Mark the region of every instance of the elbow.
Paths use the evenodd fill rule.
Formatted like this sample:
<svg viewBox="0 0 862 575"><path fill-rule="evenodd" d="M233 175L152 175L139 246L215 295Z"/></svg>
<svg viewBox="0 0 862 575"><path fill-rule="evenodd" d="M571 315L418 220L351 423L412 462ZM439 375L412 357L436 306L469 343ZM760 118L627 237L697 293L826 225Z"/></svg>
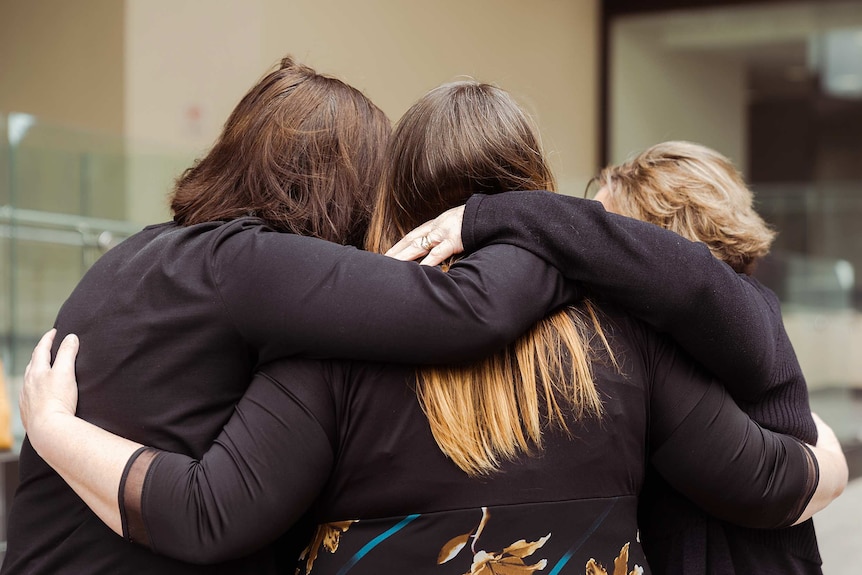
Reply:
<svg viewBox="0 0 862 575"><path fill-rule="evenodd" d="M214 495L199 461L192 461L182 466L182 472L161 483L172 486L160 491L150 491L147 501L149 511L147 525L151 550L155 553L192 564L209 565L222 562L251 553L259 547L231 518L237 518L232 509L226 509Z"/></svg>
<svg viewBox="0 0 862 575"><path fill-rule="evenodd" d="M793 522L793 517L788 518L788 509L796 507L796 501L789 501L770 504L761 499L748 501L737 501L712 512L717 518L741 527L756 529L776 529L790 526Z"/></svg>
<svg viewBox="0 0 862 575"><path fill-rule="evenodd" d="M705 508L712 515L721 520L742 527L754 529L775 529L788 527L798 520L811 492L803 489L801 485L790 485L771 473L760 477L752 477L749 482L739 483L733 488L730 481L724 482L725 488L719 497L711 500Z"/></svg>
<svg viewBox="0 0 862 575"><path fill-rule="evenodd" d="M468 326L463 323L455 332L448 326L437 335L438 341L444 341L448 342L446 346L436 351L432 357L426 358L425 363L445 365L455 363L476 361L503 350L529 328L529 325L515 325L512 317L502 318L494 316L485 316L475 315Z"/></svg>
<svg viewBox="0 0 862 575"><path fill-rule="evenodd" d="M489 322L487 337L487 346L491 352L496 352L501 350L518 339L529 327L529 325L521 326L514 326L507 322L496 319Z"/></svg>
<svg viewBox="0 0 862 575"><path fill-rule="evenodd" d="M529 325L514 325L510 318L494 317L486 318L482 325L481 335L471 340L480 344L473 351L473 357L464 359L474 360L485 357L503 350L510 344L516 341L529 327Z"/></svg>

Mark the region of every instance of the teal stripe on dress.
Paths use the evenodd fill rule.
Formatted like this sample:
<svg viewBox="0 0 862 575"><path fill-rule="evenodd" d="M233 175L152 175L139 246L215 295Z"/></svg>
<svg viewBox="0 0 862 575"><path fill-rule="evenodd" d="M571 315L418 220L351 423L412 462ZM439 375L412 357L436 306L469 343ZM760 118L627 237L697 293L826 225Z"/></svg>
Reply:
<svg viewBox="0 0 862 575"><path fill-rule="evenodd" d="M609 505L578 540L554 566L548 575L558 575L564 566L569 562L572 557L586 541L598 528L608 515L618 501L618 498L614 498Z"/></svg>
<svg viewBox="0 0 862 575"><path fill-rule="evenodd" d="M365 545L338 571L337 575L344 575L375 547L402 529L408 524L422 515L420 514L413 514L407 516L397 524L392 527L383 533L374 538Z"/></svg>

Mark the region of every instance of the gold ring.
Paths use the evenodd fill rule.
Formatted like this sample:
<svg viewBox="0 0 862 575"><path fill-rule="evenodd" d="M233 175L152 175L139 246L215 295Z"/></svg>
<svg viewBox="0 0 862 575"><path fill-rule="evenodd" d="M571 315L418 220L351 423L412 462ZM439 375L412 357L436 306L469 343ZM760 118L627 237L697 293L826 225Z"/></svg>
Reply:
<svg viewBox="0 0 862 575"><path fill-rule="evenodd" d="M420 241L420 247L425 251L430 251L433 247L433 245L428 236L423 236Z"/></svg>

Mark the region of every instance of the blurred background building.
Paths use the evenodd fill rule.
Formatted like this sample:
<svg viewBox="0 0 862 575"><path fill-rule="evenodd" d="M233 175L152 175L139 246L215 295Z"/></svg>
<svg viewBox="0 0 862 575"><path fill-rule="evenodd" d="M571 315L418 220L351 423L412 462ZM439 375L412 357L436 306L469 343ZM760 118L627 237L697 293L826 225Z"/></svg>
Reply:
<svg viewBox="0 0 862 575"><path fill-rule="evenodd" d="M429 88L465 75L497 84L513 93L538 121L563 193L579 195L599 168L665 139L690 139L716 148L740 166L756 193L759 210L780 233L772 254L757 273L781 296L786 324L809 382L814 408L835 428L850 457L852 476L862 475L862 286L862 145L862 0L757 1L735 0L437 0L433 2L373 0L0 0L0 348L17 445L24 437L13 401L31 350L85 270L106 250L146 224L169 219L166 198L174 179L212 144L229 112L248 88L286 54L349 82L369 95L394 121ZM820 529L828 574L862 558L862 518L836 517ZM17 479L16 450L1 455L0 541L5 533L5 504Z"/></svg>

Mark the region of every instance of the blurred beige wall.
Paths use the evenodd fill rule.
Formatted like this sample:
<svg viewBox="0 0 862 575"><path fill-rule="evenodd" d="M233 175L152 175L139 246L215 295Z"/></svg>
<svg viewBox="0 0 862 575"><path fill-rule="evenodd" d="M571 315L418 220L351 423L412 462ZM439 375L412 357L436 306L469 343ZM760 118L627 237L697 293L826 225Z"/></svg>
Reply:
<svg viewBox="0 0 862 575"><path fill-rule="evenodd" d="M312 65L335 74L365 91L395 121L414 101L435 85L465 76L496 84L512 93L539 123L545 148L552 161L562 192L580 194L597 167L598 111L599 0L558 1L488 0L439 0L432 2L389 0L364 0L357 2L330 0L279 1L263 0L263 58L270 63L287 52Z"/></svg>
<svg viewBox="0 0 862 575"><path fill-rule="evenodd" d="M124 124L124 2L116 0L0 0L0 112L30 112L45 121L66 127L83 127L91 131L118 134L122 133Z"/></svg>
<svg viewBox="0 0 862 575"><path fill-rule="evenodd" d="M598 60L599 0L564 2L557 0L441 0L434 2L387 0L0 0L0 110L29 112L46 121L124 135L130 157L125 168L127 218L141 223L167 218L166 196L176 175L211 144L231 110L248 88L287 53L323 72L337 75L367 93L394 121L429 88L466 75L507 88L537 120L562 192L579 194L598 166Z"/></svg>
<svg viewBox="0 0 862 575"><path fill-rule="evenodd" d="M126 199L129 219L143 223L168 219L167 196L177 175L212 144L232 109L243 95L271 64L260 54L262 18L261 2L257 0L126 0L124 81L126 88L124 107L127 143Z"/></svg>
<svg viewBox="0 0 862 575"><path fill-rule="evenodd" d="M538 120L546 148L564 193L580 193L595 170L597 159L598 0L524 2L520 0L442 0L432 3L395 0L291 0L126 0L126 132L138 150L156 146L175 146L199 154L214 140L228 114L247 89L287 53L323 72L341 77L369 95L394 121L429 88L465 75L497 84L513 93ZM129 169L130 217L151 220L163 204L165 183L145 152Z"/></svg>

